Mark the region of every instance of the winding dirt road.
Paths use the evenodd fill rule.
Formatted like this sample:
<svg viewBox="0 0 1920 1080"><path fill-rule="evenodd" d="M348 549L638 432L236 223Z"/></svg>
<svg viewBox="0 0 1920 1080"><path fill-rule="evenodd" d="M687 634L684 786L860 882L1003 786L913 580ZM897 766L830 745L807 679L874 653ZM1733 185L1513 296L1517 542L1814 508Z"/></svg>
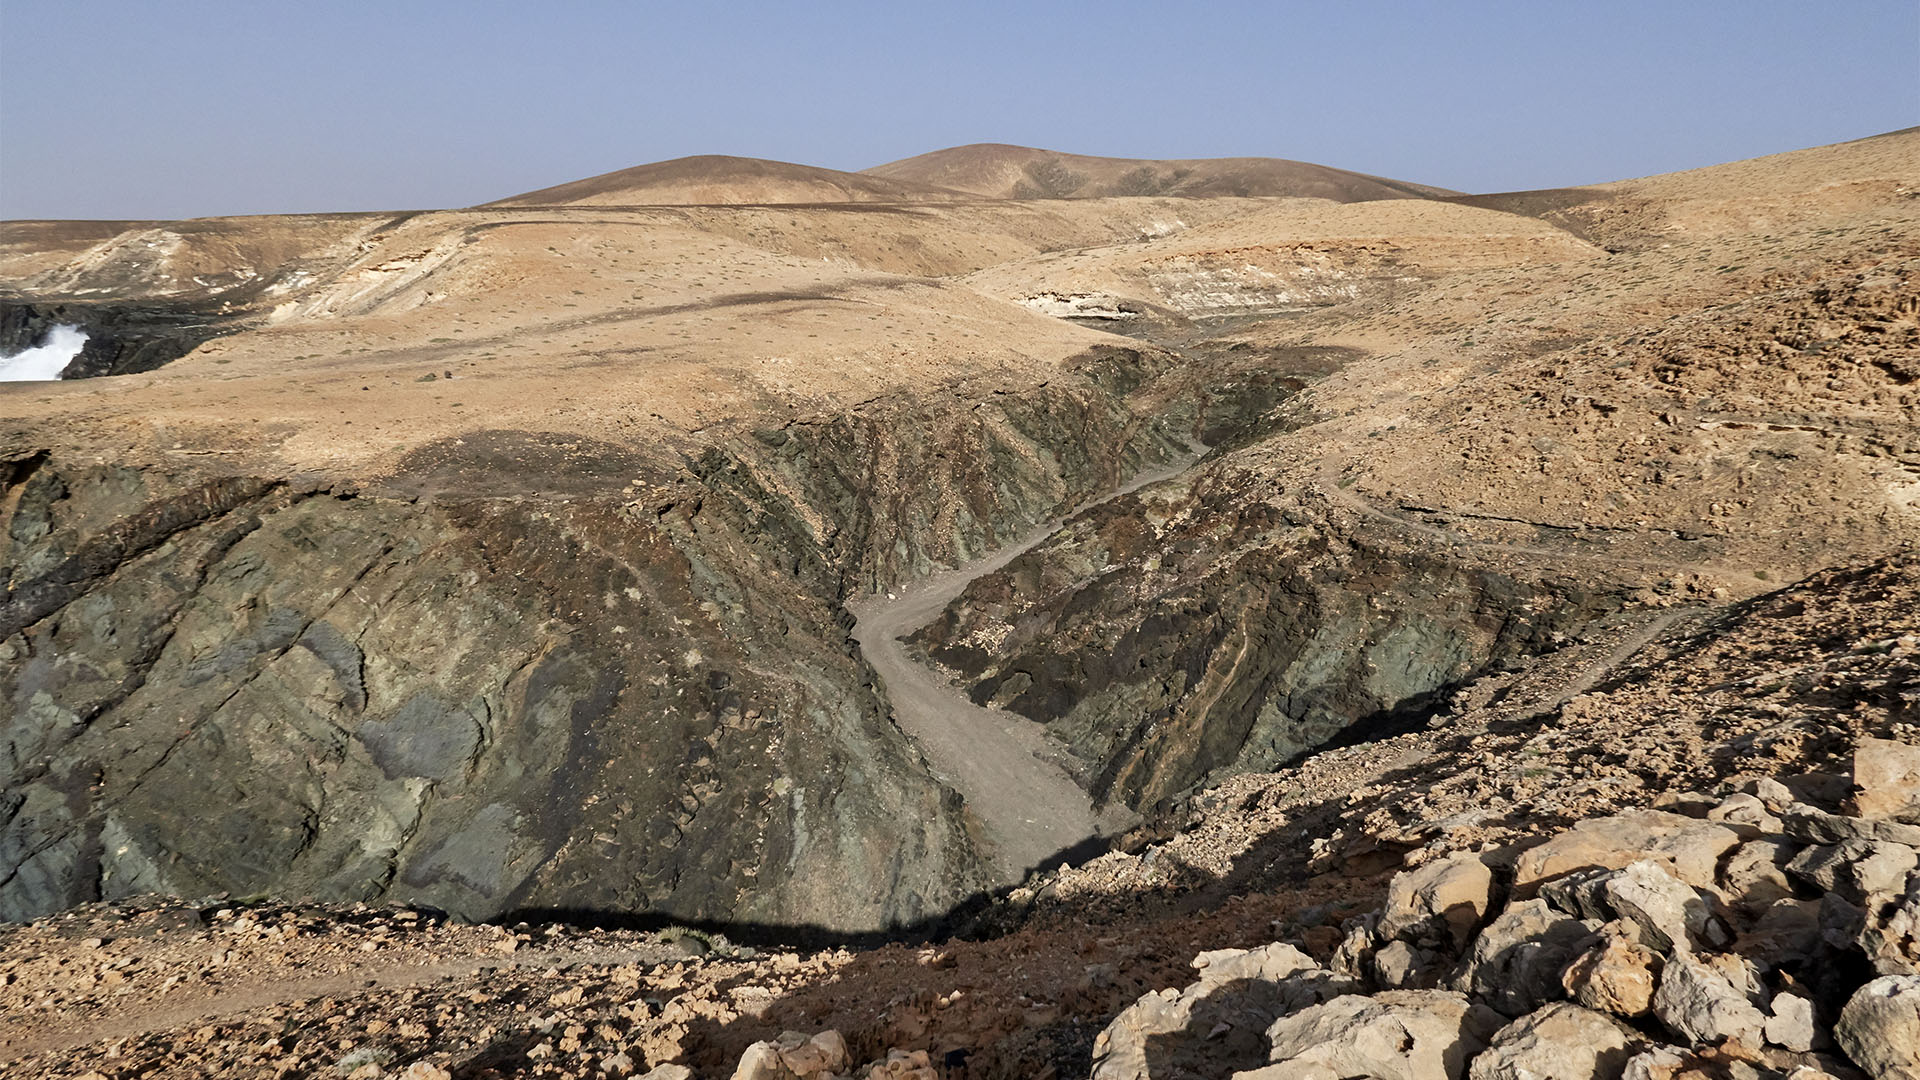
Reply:
<svg viewBox="0 0 1920 1080"><path fill-rule="evenodd" d="M849 605L857 620L853 636L883 682L897 723L920 747L936 776L956 789L987 832L1001 884L1019 882L1031 870L1089 838L1122 832L1138 819L1123 807L1111 805L1098 811L1061 762L1070 760L1067 750L1049 736L1042 724L1004 710L978 706L942 675L913 660L900 639L933 621L973 580L1000 569L1058 531L1071 516L1042 524L990 555L928 577L899 593L875 596ZM1207 448L1195 444L1192 455L1136 475L1128 483L1077 509L1074 515L1181 473L1196 463Z"/></svg>

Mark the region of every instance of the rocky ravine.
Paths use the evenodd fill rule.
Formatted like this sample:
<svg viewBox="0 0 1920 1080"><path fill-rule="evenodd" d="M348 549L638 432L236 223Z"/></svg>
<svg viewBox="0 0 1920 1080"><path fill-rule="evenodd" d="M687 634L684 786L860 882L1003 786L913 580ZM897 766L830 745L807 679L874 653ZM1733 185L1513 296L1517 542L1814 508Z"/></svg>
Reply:
<svg viewBox="0 0 1920 1080"><path fill-rule="evenodd" d="M1692 613L1649 635L1629 622L1578 636L1564 649L1469 684L1432 726L1231 781L1191 799L1158 840L1146 833L1086 866L1046 874L982 915L978 940L757 954L714 936L533 926L461 927L427 911L159 900L91 906L0 932L0 1006L19 1021L0 1037L11 1072L45 1076L250 1075L365 1070L362 1075L743 1077L1323 1076L1440 1077L1902 1077L1911 1075L1916 891L1914 746L1920 730L1920 569L1910 557L1821 576L1718 613Z"/></svg>
<svg viewBox="0 0 1920 1080"><path fill-rule="evenodd" d="M382 487L355 491L279 477L156 474L32 452L15 455L5 503L9 592L0 610L4 696L15 705L6 734L0 901L8 918L28 918L88 900L150 891L408 899L479 919L519 910L624 913L865 931L936 917L991 881L966 813L892 724L848 635L847 596L984 547L1179 451L1174 434L1134 416L1108 385L1138 385L1141 354L1111 350L1035 397L968 411L903 401L817 426L793 425L673 461L616 446L516 432L485 433L422 451ZM563 478L561 487L514 491L521 470ZM218 792L224 812L211 824L189 792Z"/></svg>

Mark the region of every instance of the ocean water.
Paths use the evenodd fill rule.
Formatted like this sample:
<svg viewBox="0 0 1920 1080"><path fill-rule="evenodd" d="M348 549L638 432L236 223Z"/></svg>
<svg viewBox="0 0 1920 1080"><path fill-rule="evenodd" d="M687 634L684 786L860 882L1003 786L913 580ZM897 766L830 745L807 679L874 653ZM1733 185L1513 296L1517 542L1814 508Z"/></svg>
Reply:
<svg viewBox="0 0 1920 1080"><path fill-rule="evenodd" d="M86 333L75 326L57 325L48 333L45 344L29 348L10 356L0 357L0 381L59 380L61 371L78 355L88 338Z"/></svg>

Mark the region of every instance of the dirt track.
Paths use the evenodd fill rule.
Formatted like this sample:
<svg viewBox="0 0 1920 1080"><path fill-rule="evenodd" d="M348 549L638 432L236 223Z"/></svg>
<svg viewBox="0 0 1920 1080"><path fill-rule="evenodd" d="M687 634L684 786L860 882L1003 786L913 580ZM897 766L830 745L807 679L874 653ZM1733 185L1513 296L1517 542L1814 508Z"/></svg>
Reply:
<svg viewBox="0 0 1920 1080"><path fill-rule="evenodd" d="M1005 882L1015 882L1061 853L1095 836L1114 834L1131 826L1135 816L1117 804L1096 809L1087 793L1068 775L1066 750L1050 739L1042 725L1005 710L977 706L943 676L910 658L900 638L931 622L975 579L1000 569L1059 530L1065 519L1047 522L990 555L925 578L906 591L873 598L851 606L858 620L853 636L884 683L897 723L923 750L934 774L959 791L983 826L994 849L995 865ZM1085 510L1179 474L1193 465L1204 448L1195 446L1196 455L1136 475L1129 482L1080 508Z"/></svg>

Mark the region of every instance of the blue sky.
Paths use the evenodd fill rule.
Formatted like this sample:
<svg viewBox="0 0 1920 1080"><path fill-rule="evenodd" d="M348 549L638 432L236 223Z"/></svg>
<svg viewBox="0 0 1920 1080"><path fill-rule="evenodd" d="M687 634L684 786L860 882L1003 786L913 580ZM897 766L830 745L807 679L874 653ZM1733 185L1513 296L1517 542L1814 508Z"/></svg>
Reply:
<svg viewBox="0 0 1920 1080"><path fill-rule="evenodd" d="M1130 157L1278 156L1479 192L1597 182L1849 139L1920 123L1920 4L1913 0L1578 2L1053 3L686 3L217 0L0 0L0 217L153 217L466 205L648 161L699 153L728 153L855 169L962 142L997 141Z"/></svg>

